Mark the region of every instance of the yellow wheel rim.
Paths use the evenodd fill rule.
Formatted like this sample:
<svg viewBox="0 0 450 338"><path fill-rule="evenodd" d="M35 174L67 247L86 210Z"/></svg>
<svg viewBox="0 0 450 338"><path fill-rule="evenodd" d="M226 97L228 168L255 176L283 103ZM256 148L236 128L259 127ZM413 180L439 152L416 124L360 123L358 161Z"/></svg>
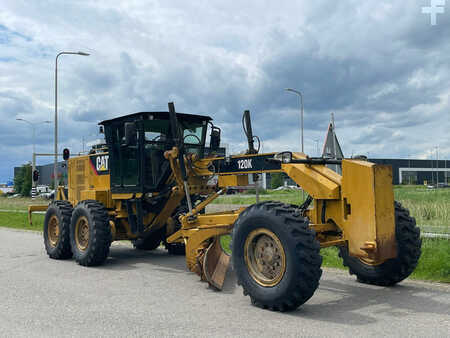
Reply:
<svg viewBox="0 0 450 338"><path fill-rule="evenodd" d="M89 223L86 217L82 216L78 218L78 219L75 226L75 241L77 246L80 251L84 251L87 249L89 242Z"/></svg>
<svg viewBox="0 0 450 338"><path fill-rule="evenodd" d="M54 215L50 217L48 224L47 232L49 243L52 247L56 247L59 241L59 221L58 216Z"/></svg>
<svg viewBox="0 0 450 338"><path fill-rule="evenodd" d="M244 257L249 272L252 278L259 284L266 287L271 287L277 285L282 279L286 270L286 258L284 249L282 244L278 237L274 233L267 229L263 228L259 228L252 231L247 238L244 245Z"/></svg>
<svg viewBox="0 0 450 338"><path fill-rule="evenodd" d="M371 266L377 266L383 264L385 261L386 260L378 261L368 258L359 257L359 260L364 264Z"/></svg>

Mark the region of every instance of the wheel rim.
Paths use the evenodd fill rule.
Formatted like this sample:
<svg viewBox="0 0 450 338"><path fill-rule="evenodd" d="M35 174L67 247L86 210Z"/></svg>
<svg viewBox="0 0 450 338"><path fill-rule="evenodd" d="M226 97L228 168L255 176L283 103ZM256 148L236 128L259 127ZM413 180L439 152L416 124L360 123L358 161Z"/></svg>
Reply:
<svg viewBox="0 0 450 338"><path fill-rule="evenodd" d="M282 279L286 270L286 258L284 249L282 244L278 237L274 233L267 229L263 228L259 228L252 231L247 238L244 245L244 258L250 274L253 279L259 284L266 287L276 286Z"/></svg>
<svg viewBox="0 0 450 338"><path fill-rule="evenodd" d="M359 260L364 264L371 266L377 266L383 264L385 261L386 260L378 261L368 258L359 257Z"/></svg>
<svg viewBox="0 0 450 338"><path fill-rule="evenodd" d="M59 241L59 221L58 216L55 215L51 216L49 221L48 223L48 227L47 232L49 243L52 247L56 247Z"/></svg>
<svg viewBox="0 0 450 338"><path fill-rule="evenodd" d="M77 221L75 227L75 241L77 246L79 250L84 251L87 249L89 242L89 223L86 217L85 216L81 216Z"/></svg>

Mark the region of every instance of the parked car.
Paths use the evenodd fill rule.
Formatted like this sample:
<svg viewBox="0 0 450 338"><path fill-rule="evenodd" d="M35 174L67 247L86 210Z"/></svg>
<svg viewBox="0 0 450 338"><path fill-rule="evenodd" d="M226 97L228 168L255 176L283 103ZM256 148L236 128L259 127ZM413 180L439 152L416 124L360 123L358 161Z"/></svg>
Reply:
<svg viewBox="0 0 450 338"><path fill-rule="evenodd" d="M36 192L40 194L45 193L51 192L50 191L50 190L49 186L45 185L38 185L36 188Z"/></svg>
<svg viewBox="0 0 450 338"><path fill-rule="evenodd" d="M48 199L52 199L54 198L55 190L51 190L51 191L44 193L40 194L41 197Z"/></svg>

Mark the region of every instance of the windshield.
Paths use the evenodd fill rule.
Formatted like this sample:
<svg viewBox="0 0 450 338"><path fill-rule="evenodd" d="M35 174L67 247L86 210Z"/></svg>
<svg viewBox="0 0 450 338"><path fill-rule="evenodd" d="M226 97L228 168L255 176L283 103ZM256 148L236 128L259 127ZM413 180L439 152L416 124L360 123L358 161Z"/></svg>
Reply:
<svg viewBox="0 0 450 338"><path fill-rule="evenodd" d="M201 124L182 124L183 128L183 138L184 144L199 145L203 144L202 140L203 136L203 125Z"/></svg>
<svg viewBox="0 0 450 338"><path fill-rule="evenodd" d="M157 142L166 143L169 137L169 121L165 120L145 120L144 123L144 135L146 143L149 142Z"/></svg>

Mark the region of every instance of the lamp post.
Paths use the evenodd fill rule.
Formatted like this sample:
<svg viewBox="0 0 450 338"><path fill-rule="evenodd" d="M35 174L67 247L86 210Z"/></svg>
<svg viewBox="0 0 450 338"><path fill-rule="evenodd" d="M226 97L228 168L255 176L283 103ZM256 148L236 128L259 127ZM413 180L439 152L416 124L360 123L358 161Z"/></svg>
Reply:
<svg viewBox="0 0 450 338"><path fill-rule="evenodd" d="M409 185L411 185L411 174L412 176L411 169L411 154L408 154L408 171L409 181Z"/></svg>
<svg viewBox="0 0 450 338"><path fill-rule="evenodd" d="M284 90L291 92L295 93L295 94L299 95L300 99L301 107L301 150L303 154L304 152L304 128L303 115L304 117L303 110L303 96L301 92L297 90L291 88L287 88Z"/></svg>
<svg viewBox="0 0 450 338"><path fill-rule="evenodd" d="M93 134L83 135L82 138L82 152L84 155L85 151L85 146L87 138L88 138L92 136L96 136L99 134L95 133L91 133Z"/></svg>
<svg viewBox="0 0 450 338"><path fill-rule="evenodd" d="M444 167L445 165L445 172L444 170L445 176L445 183L446 187L448 185L447 172L447 161L446 158L444 163L445 163Z"/></svg>
<svg viewBox="0 0 450 338"><path fill-rule="evenodd" d="M315 139L314 141L316 146L316 150L315 148L316 152L318 158L320 156L319 147L319 139Z"/></svg>
<svg viewBox="0 0 450 338"><path fill-rule="evenodd" d="M436 188L439 188L439 146L435 146L436 152Z"/></svg>
<svg viewBox="0 0 450 338"><path fill-rule="evenodd" d="M32 176L36 167L35 152L35 129L36 125L46 123L51 123L51 121L34 122L34 123L22 118L18 118L15 120L20 121L21 121L29 124L32 128L32 144L33 148L32 165ZM35 183L33 179L32 180L32 188L35 188Z"/></svg>
<svg viewBox="0 0 450 338"><path fill-rule="evenodd" d="M55 199L57 195L58 181L58 171L57 167L58 157L58 134L57 111L57 75L58 57L61 55L65 54L69 54L85 56L89 56L90 54L83 52L80 51L76 52L70 52L65 51L58 53L55 60L55 110L54 125L55 123L54 130L54 183L55 195L54 193Z"/></svg>

